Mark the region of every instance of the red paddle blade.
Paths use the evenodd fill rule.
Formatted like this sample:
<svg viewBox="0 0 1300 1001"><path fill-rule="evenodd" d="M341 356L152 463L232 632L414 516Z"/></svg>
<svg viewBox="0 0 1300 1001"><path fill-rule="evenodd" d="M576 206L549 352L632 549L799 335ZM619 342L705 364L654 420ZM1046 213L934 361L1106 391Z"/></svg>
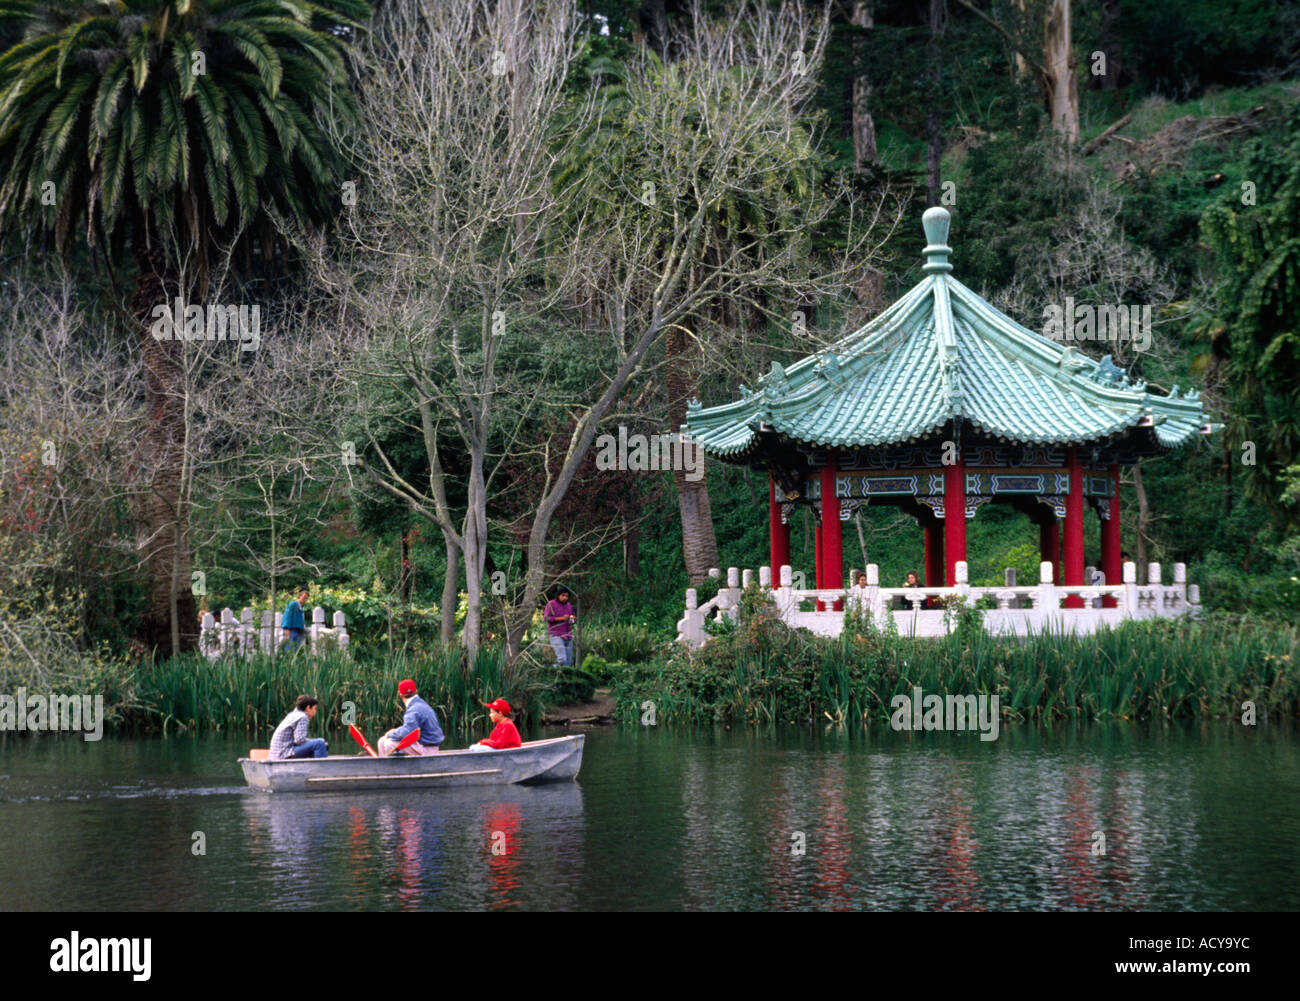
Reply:
<svg viewBox="0 0 1300 1001"><path fill-rule="evenodd" d="M420 736L420 731L418 728L401 740L394 751L399 751L410 746L418 741Z"/></svg>
<svg viewBox="0 0 1300 1001"><path fill-rule="evenodd" d="M357 743L361 744L370 756L374 757L378 756L374 749L369 744L355 725L349 723L349 732L352 737Z"/></svg>

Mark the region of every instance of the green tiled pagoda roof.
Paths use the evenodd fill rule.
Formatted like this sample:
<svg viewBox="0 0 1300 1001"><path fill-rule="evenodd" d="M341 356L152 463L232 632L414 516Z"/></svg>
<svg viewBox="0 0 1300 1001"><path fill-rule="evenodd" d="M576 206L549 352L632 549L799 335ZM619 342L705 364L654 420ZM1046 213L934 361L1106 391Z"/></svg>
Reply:
<svg viewBox="0 0 1300 1001"><path fill-rule="evenodd" d="M885 312L824 350L784 369L775 362L754 393L741 386L742 399L706 409L693 402L683 429L712 456L741 459L755 448L760 430L770 430L800 442L831 447L873 446L902 443L933 436L954 418L963 418L982 432L1013 443L1080 444L1102 440L1139 425L1150 426L1160 447L1180 447L1205 428L1208 420L1194 391L1180 398L1176 386L1169 396L1153 395L1105 358L1099 362L1027 328L994 309L951 275L946 241L949 217L945 209L931 208L923 216L927 237L925 278Z"/></svg>

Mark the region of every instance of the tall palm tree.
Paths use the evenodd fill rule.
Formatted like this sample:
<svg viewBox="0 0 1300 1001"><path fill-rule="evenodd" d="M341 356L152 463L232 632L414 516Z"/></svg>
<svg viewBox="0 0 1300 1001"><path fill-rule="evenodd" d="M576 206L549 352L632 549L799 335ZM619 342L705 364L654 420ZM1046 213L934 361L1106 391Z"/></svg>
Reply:
<svg viewBox="0 0 1300 1001"><path fill-rule="evenodd" d="M139 452L142 552L150 602L136 632L145 649L164 655L193 647L197 638L196 610L190 587L187 501L183 480L183 342L150 336L154 308L178 297L206 296L210 262L219 247L242 245L247 261L257 252L269 255L277 219L305 228L327 222L339 205L345 160L315 116L326 113L346 122L356 114L345 59L350 40L370 16L366 0L0 0L0 25L20 31L20 40L0 56L0 231L18 228L51 232L58 252L66 254L79 239L102 252L114 268L138 267L130 309L139 324L146 364L147 427Z"/></svg>

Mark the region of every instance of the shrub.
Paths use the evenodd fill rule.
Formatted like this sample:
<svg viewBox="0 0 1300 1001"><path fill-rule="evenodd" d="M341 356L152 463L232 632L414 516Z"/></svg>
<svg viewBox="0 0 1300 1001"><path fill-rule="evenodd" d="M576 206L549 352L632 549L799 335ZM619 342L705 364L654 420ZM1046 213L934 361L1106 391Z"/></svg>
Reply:
<svg viewBox="0 0 1300 1001"><path fill-rule="evenodd" d="M609 661L640 662L648 660L654 655L658 645L649 629L642 625L627 623L616 623L609 625L597 625L583 630L582 641L584 651ZM584 654L584 665L588 658Z"/></svg>
<svg viewBox="0 0 1300 1001"><path fill-rule="evenodd" d="M581 666L583 670L593 678L597 684L606 685L611 683L628 669L628 662L620 660L610 661L596 654L584 654Z"/></svg>
<svg viewBox="0 0 1300 1001"><path fill-rule="evenodd" d="M597 680L590 672L583 668L567 666L557 666L555 679L550 686L549 693L556 704L568 704L588 701L594 696Z"/></svg>

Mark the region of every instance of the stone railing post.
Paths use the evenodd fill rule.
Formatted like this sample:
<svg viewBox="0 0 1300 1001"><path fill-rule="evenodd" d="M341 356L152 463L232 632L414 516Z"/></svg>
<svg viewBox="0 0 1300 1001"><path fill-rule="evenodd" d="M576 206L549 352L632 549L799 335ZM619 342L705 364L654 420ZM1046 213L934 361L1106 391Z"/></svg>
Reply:
<svg viewBox="0 0 1300 1001"><path fill-rule="evenodd" d="M1176 562L1173 566L1173 573L1174 599L1177 613L1181 614L1187 610L1189 599L1187 583L1186 564Z"/></svg>
<svg viewBox="0 0 1300 1001"><path fill-rule="evenodd" d="M204 612L201 618L200 650L210 660L218 655L215 646L217 639L215 618L211 612Z"/></svg>
<svg viewBox="0 0 1300 1001"><path fill-rule="evenodd" d="M968 582L968 565L966 561L957 561L955 568L955 586L959 597L963 604L970 604L971 592Z"/></svg>
<svg viewBox="0 0 1300 1001"><path fill-rule="evenodd" d="M1137 567L1135 562L1130 561L1123 563L1122 570L1124 592L1121 601L1124 617L1136 619L1139 607L1139 600L1137 582Z"/></svg>
<svg viewBox="0 0 1300 1001"><path fill-rule="evenodd" d="M1037 590L1031 597L1032 604L1037 613L1037 626L1043 626L1059 607L1059 600L1054 583L1054 571L1053 562L1043 560L1040 564L1040 582Z"/></svg>
<svg viewBox="0 0 1300 1001"><path fill-rule="evenodd" d="M732 619L737 618L741 592L740 584L741 580L740 570L734 567L729 567L726 576L728 595L728 608Z"/></svg>
<svg viewBox="0 0 1300 1001"><path fill-rule="evenodd" d="M798 608L798 599L793 588L793 574L792 567L788 564L783 564L779 571L780 588L774 595L779 616L788 625L793 625L793 614Z"/></svg>
<svg viewBox="0 0 1300 1001"><path fill-rule="evenodd" d="M319 639L325 629L325 612L321 606L314 606L312 610L312 620L309 630L309 651L314 657L319 651Z"/></svg>
<svg viewBox="0 0 1300 1001"><path fill-rule="evenodd" d="M227 607L221 611L221 621L219 631L221 656L225 656L228 652L231 640L237 633L238 625L233 610Z"/></svg>
<svg viewBox="0 0 1300 1001"><path fill-rule="evenodd" d="M252 656L255 650L256 631L253 622L253 611L251 607L245 606L240 612L239 645L241 656L248 657Z"/></svg>
<svg viewBox="0 0 1300 1001"><path fill-rule="evenodd" d="M741 586L743 590L747 589L753 585L754 581L754 571L751 569L745 569L742 571L741 582Z"/></svg>
<svg viewBox="0 0 1300 1001"><path fill-rule="evenodd" d="M765 589L772 589L772 575L771 568L767 566L763 566L759 568L759 586Z"/></svg>
<svg viewBox="0 0 1300 1001"><path fill-rule="evenodd" d="M261 652L268 657L274 654L276 646L275 612L269 609L262 612L259 639Z"/></svg>
<svg viewBox="0 0 1300 1001"><path fill-rule="evenodd" d="M703 630L701 624L701 615L698 611L698 594L696 588L687 588L685 595L685 610L683 618L677 623L678 635L678 640L687 644L689 648L693 649L702 645L704 640Z"/></svg>
<svg viewBox="0 0 1300 1001"><path fill-rule="evenodd" d="M349 653L348 647L350 642L350 638L347 631L345 615L343 611L339 610L334 612L332 621L337 645L340 652L346 655Z"/></svg>
<svg viewBox="0 0 1300 1001"><path fill-rule="evenodd" d="M868 563L865 570L867 580L866 593L866 600L872 619L880 629L884 629L886 625L885 618L888 612L884 605L879 585L879 568L877 564Z"/></svg>

